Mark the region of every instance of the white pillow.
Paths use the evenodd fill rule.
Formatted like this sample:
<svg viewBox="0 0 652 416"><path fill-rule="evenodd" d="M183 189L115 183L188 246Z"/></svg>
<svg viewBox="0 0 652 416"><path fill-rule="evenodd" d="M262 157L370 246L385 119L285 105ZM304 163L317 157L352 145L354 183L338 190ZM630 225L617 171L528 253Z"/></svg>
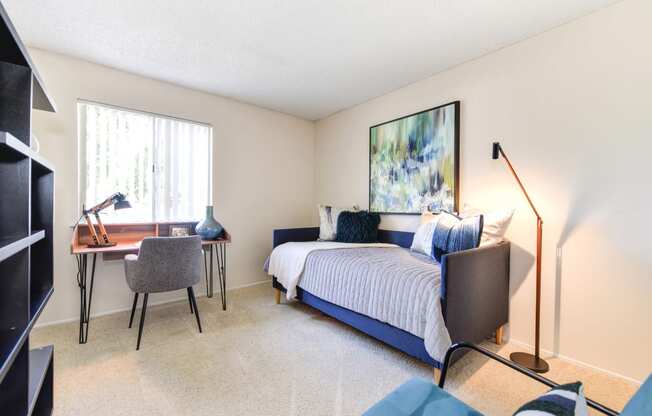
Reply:
<svg viewBox="0 0 652 416"><path fill-rule="evenodd" d="M328 205L318 205L320 224L319 240L330 241L335 240L337 229L337 221L341 212L346 211L357 211L360 209L356 206L348 207L335 207Z"/></svg>
<svg viewBox="0 0 652 416"><path fill-rule="evenodd" d="M514 209L497 210L486 212L481 212L475 209L466 209L462 214L464 218L482 213L483 217L483 229L480 246L484 246L498 243L504 240L504 237L508 228L514 213Z"/></svg>
<svg viewBox="0 0 652 416"><path fill-rule="evenodd" d="M420 219L420 224L424 224L436 221L440 214L438 213L434 213L427 211L426 211L421 214Z"/></svg>
<svg viewBox="0 0 652 416"><path fill-rule="evenodd" d="M432 241L435 228L439 219L439 215L428 212L424 212L421 216L421 223L414 235L411 250L413 251L432 256Z"/></svg>

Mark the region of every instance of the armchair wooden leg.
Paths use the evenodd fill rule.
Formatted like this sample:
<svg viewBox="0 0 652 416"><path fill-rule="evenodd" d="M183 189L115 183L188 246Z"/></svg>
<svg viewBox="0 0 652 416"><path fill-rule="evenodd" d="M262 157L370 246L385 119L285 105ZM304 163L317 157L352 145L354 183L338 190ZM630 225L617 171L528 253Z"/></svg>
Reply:
<svg viewBox="0 0 652 416"><path fill-rule="evenodd" d="M138 299L139 297L139 293L136 292L134 296L134 299L131 312L129 324L129 328L132 328L133 320L137 304Z"/></svg>
<svg viewBox="0 0 652 416"><path fill-rule="evenodd" d="M441 376L441 370L435 367L433 367L433 378L434 384L438 384Z"/></svg>
<svg viewBox="0 0 652 416"><path fill-rule="evenodd" d="M495 336L495 342L497 345L501 345L502 343L503 335L504 325L502 325L496 329Z"/></svg>
<svg viewBox="0 0 652 416"><path fill-rule="evenodd" d="M276 304L280 304L281 300L281 290L277 289L275 289L275 302Z"/></svg>

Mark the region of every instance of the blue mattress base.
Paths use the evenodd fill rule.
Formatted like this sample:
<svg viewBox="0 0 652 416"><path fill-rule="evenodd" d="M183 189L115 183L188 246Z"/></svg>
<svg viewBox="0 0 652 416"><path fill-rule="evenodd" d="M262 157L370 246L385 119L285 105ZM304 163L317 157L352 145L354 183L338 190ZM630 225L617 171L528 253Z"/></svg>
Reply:
<svg viewBox="0 0 652 416"><path fill-rule="evenodd" d="M298 287L297 290L297 298L306 304L338 320L411 356L431 366L441 369L442 364L435 360L427 353L423 339L403 330L388 324L334 304L324 300ZM285 290L274 278L274 287Z"/></svg>

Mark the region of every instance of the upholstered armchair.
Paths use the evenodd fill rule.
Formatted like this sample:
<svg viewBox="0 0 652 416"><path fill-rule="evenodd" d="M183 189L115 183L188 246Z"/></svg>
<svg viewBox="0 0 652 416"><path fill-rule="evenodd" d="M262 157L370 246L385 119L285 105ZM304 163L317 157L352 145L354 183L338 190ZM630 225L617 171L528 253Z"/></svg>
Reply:
<svg viewBox="0 0 652 416"><path fill-rule="evenodd" d="M191 313L195 314L200 334L202 331L200 318L194 293L193 286L200 281L202 273L202 255L201 240L199 236L191 236L187 237L148 237L142 241L138 255L128 254L124 260L126 281L131 290L135 293L129 324L131 329L139 294L144 293L137 344L137 351L140 346L149 293L166 292L183 289L187 290Z"/></svg>

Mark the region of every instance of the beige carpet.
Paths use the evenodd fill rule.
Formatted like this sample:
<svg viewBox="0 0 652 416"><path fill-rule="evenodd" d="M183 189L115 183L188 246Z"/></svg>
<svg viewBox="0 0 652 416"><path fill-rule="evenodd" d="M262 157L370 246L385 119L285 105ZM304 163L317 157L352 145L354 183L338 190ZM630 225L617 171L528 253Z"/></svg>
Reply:
<svg viewBox="0 0 652 416"><path fill-rule="evenodd" d="M199 334L187 303L183 302L149 308L141 350L135 351L137 328L127 329L128 312L91 320L88 345L77 345L77 323L41 328L33 331L32 345L55 344L55 415L286 415L358 415L411 376L431 378L431 368L299 303L275 305L272 289L266 284L229 292L228 311L222 312L218 297L198 299L205 333ZM542 392L545 388L516 373L470 353L452 367L446 389L487 415L509 415L523 402ZM635 385L597 372L552 359L549 377L559 382L583 380L589 396L619 410L636 389ZM513 348L510 344L499 347L489 341L486 345L506 356Z"/></svg>

